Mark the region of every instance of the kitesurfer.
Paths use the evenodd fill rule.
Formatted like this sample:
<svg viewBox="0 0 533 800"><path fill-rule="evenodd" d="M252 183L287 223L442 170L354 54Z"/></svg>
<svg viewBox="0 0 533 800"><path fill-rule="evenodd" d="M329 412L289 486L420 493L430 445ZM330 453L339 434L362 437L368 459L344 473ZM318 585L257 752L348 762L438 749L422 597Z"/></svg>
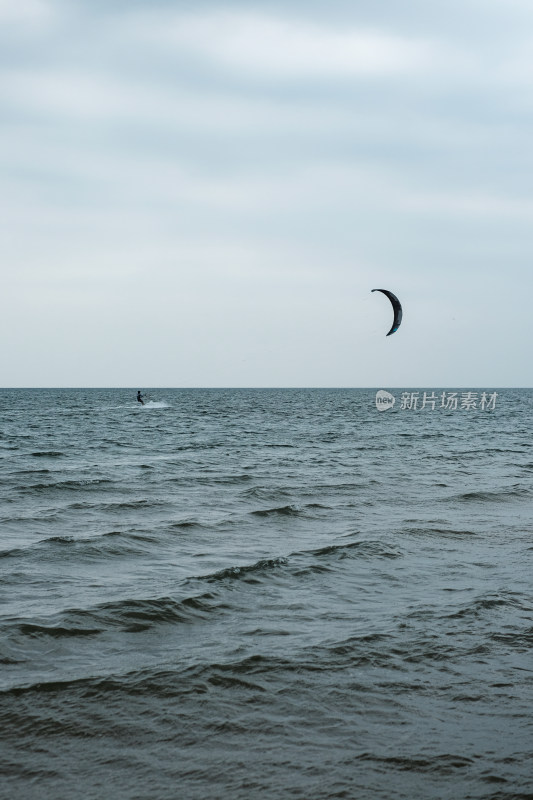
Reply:
<svg viewBox="0 0 533 800"><path fill-rule="evenodd" d="M137 400L140 404L144 405L144 402L143 397L141 394L140 390L138 390L137 395Z"/></svg>

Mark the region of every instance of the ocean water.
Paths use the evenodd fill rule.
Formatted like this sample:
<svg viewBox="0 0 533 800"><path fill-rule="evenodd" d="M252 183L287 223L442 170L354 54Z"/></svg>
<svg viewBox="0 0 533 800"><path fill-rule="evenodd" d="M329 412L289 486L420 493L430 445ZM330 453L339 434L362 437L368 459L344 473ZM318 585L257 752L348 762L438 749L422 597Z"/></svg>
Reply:
<svg viewBox="0 0 533 800"><path fill-rule="evenodd" d="M0 390L0 796L9 800L113 798L117 800L340 798L431 800L474 798L501 800L533 798L532 646L533 642L533 390L499 389L494 409L401 409L399 389L393 410L377 411L374 390L152 390L146 407L135 403L135 390Z"/></svg>

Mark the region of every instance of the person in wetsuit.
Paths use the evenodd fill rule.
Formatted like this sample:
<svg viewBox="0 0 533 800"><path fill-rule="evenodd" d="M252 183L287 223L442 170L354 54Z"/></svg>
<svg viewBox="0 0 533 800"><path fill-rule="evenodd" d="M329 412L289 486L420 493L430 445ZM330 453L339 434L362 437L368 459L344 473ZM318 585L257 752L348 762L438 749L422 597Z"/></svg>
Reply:
<svg viewBox="0 0 533 800"><path fill-rule="evenodd" d="M144 401L140 391L140 389L137 393L137 401L143 405L144 405Z"/></svg>

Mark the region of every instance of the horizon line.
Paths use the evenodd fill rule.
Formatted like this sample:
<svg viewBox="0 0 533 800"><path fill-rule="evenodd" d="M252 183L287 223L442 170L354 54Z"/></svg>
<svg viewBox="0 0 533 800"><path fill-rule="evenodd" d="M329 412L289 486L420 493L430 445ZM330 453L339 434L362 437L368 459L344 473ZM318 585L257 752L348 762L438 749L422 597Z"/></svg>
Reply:
<svg viewBox="0 0 533 800"><path fill-rule="evenodd" d="M427 390L431 384L426 384L417 386L411 385L393 386L384 384L373 386L233 386L152 386L142 391L159 390L184 391L251 390L257 391L282 390L341 390L345 391L354 390L366 390L373 391L384 386L392 390ZM0 386L0 391L39 390L54 390L58 391L65 390L119 390L135 392L139 390L132 386ZM500 389L515 390L519 389L526 390L533 389L533 386L516 386L487 384L476 386L471 385L461 386L454 384L437 386L433 385L430 390L460 389L465 390L477 390Z"/></svg>

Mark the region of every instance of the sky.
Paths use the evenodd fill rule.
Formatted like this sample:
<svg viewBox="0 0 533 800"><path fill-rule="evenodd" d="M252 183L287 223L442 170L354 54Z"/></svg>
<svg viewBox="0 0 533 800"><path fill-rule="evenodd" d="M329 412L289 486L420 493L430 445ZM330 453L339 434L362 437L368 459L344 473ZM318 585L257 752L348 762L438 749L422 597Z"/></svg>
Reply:
<svg viewBox="0 0 533 800"><path fill-rule="evenodd" d="M0 279L0 386L242 387L495 387L533 385L530 333L533 236L533 3L529 0L235 0L143 0L0 0ZM404 315L401 330L387 338L393 315L389 300L373 288L388 288L401 299Z"/></svg>

